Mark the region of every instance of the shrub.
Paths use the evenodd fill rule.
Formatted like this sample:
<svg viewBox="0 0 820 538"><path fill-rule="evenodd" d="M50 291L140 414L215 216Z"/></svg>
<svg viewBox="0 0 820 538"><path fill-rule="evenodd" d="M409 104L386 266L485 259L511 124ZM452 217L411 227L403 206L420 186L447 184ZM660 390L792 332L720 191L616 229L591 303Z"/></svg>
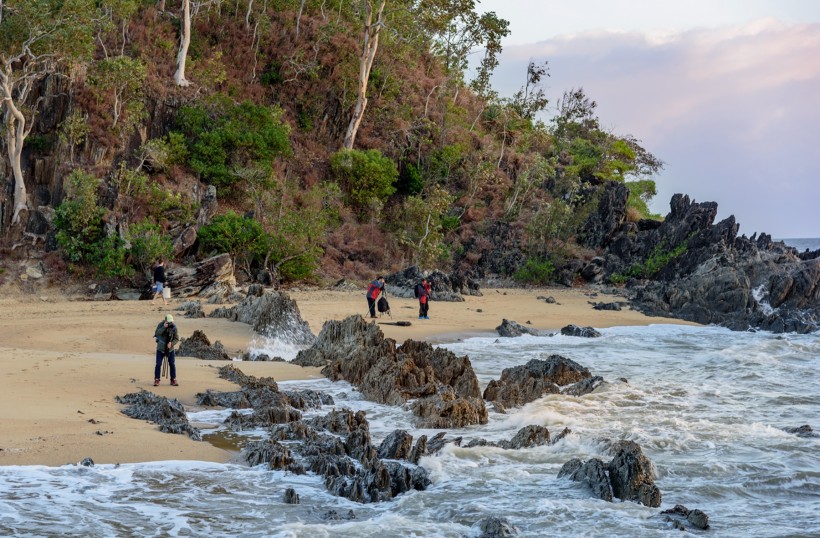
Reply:
<svg viewBox="0 0 820 538"><path fill-rule="evenodd" d="M202 227L199 231L200 249L207 253L229 253L234 261L235 265L241 265L250 276L251 272L251 264L265 246L264 239L264 231L260 223L253 219L241 216L231 211L224 215L214 217L211 223Z"/></svg>
<svg viewBox="0 0 820 538"><path fill-rule="evenodd" d="M170 238L162 232L160 226L151 222L147 218L137 223L133 224L128 228L127 237L131 245L130 252L130 262L138 268L143 273L149 269L154 260L169 258L173 253L173 245Z"/></svg>
<svg viewBox="0 0 820 538"><path fill-rule="evenodd" d="M270 167L275 158L290 153L289 128L282 120L282 110L277 107L258 106L250 102L244 102L238 105L234 104L225 96L215 96L195 106L182 108L177 118L180 131L188 141L189 157L188 164L204 181L223 187L231 187L239 180L233 169L255 164Z"/></svg>
<svg viewBox="0 0 820 538"><path fill-rule="evenodd" d="M398 178L398 171L394 162L375 149L367 150L348 150L344 149L332 154L330 164L332 173L344 193L346 203L352 207L360 216L364 216L368 210L381 205L396 191L395 184Z"/></svg>
<svg viewBox="0 0 820 538"><path fill-rule="evenodd" d="M555 271L555 266L550 260L529 258L526 262L513 276L515 280L522 282L533 284L546 284L552 281Z"/></svg>
<svg viewBox="0 0 820 538"><path fill-rule="evenodd" d="M88 261L90 254L95 251L97 245L102 238L102 217L105 210L98 205L97 191L99 184L99 179L78 169L72 172L67 179L67 196L57 209L54 223L57 231L56 236L57 243L63 250L67 259L72 262Z"/></svg>

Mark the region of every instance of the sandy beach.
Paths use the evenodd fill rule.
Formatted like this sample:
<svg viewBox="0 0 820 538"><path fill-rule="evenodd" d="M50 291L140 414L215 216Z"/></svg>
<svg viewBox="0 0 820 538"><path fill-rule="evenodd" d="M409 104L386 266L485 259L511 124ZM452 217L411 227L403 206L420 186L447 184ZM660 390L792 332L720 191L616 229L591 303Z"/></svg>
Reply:
<svg viewBox="0 0 820 538"><path fill-rule="evenodd" d="M186 319L177 309L179 300L165 306L154 306L148 301L82 301L64 297L57 290L47 294L7 296L0 301L0 410L0 465L59 465L76 463L89 456L96 463L122 463L164 460L228 461L236 455L205 442L196 442L184 436L160 433L155 424L127 417L114 398L143 389L180 400L187 410L196 407L196 394L208 390L235 390L237 386L218 377L217 369L229 361L206 361L185 357L177 357L179 387L171 387L164 378L161 386L153 388L154 328L168 312L175 316L182 338L199 328L213 341L221 341L231 356L241 355L255 336L249 325L218 319ZM595 311L590 302L617 300L608 295L592 296L588 289L486 290L480 297L467 297L465 302L453 303L431 302L429 320L418 320L417 300L390 297L391 315L376 319L385 335L401 343L408 339L442 342L478 335L493 334L504 317L540 329L558 329L568 324L597 327L683 322L666 318L651 318L633 310ZM366 314L367 306L362 291L314 290L287 290L316 335L325 321ZM233 362L246 375L271 376L278 381L321 377L318 368L304 368L281 362ZM397 321L409 321L411 326L390 325ZM542 299L550 296L557 301L552 305ZM205 305L206 314L217 307Z"/></svg>

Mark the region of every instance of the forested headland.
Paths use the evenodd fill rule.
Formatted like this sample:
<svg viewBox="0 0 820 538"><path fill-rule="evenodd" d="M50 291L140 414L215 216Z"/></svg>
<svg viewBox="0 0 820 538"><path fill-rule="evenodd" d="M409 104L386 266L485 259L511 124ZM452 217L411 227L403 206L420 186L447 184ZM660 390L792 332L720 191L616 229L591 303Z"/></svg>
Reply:
<svg viewBox="0 0 820 538"><path fill-rule="evenodd" d="M514 96L500 96L490 83L509 24L492 13L480 13L478 0L7 0L0 2L0 88L3 98L0 237L8 277L11 260L37 257L49 277L80 276L143 284L148 267L159 257L186 263L224 252L232 254L238 280L253 281L264 272L280 282L321 281L339 277L359 279L409 266L463 272L479 278L491 275L527 283L549 284L570 261L593 259L603 246L588 218L599 209L606 185L621 184L629 190L624 222L657 219L647 209L662 162L631 136L607 131L598 123L595 101L580 88L569 88L552 103L544 93L550 65L531 61Z"/></svg>

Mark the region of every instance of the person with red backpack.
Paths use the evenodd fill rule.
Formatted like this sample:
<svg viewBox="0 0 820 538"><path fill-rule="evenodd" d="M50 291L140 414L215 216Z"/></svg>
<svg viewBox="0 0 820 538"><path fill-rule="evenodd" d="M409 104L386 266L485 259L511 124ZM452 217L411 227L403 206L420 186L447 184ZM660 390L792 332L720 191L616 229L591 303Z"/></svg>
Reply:
<svg viewBox="0 0 820 538"><path fill-rule="evenodd" d="M431 296L431 286L425 277L421 281L415 288L415 295L419 301L419 319L430 319L428 314L429 310L429 300Z"/></svg>
<svg viewBox="0 0 820 538"><path fill-rule="evenodd" d="M366 295L368 303L370 318L376 318L376 302L379 296L384 290L385 285L383 276L377 276L375 280L371 282L367 290Z"/></svg>

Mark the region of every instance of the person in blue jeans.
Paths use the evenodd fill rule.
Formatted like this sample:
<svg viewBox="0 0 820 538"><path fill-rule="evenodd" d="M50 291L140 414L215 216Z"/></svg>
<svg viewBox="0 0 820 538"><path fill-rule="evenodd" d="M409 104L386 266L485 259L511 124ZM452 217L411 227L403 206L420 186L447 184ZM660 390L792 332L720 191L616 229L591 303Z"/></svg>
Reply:
<svg viewBox="0 0 820 538"><path fill-rule="evenodd" d="M176 375L174 346L179 342L178 331L172 315L168 313L163 321L159 323L155 331L155 339L157 344L156 353L156 358L154 374L154 386L158 386L160 382L161 369L164 357L167 353L169 364L171 381L169 382L173 386L178 386Z"/></svg>

